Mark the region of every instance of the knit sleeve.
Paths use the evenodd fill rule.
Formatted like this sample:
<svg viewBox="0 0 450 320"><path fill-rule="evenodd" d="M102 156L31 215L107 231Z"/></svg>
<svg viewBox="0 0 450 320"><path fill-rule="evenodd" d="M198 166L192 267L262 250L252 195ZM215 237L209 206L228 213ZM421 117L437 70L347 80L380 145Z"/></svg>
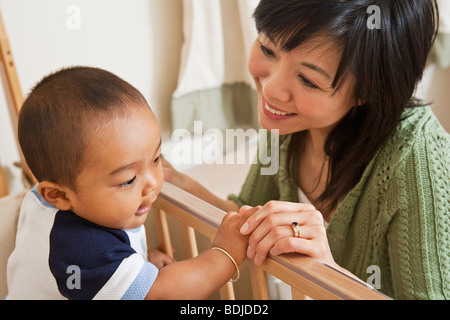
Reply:
<svg viewBox="0 0 450 320"><path fill-rule="evenodd" d="M391 208L393 217L391 221L387 237L389 245L390 275L394 292L394 296L398 299L450 299L450 161L450 136L442 130L435 131L436 123L430 123L435 126L425 128L419 142L415 144L406 155L399 168L395 168L393 180L389 187L387 203L398 203L397 207Z"/></svg>

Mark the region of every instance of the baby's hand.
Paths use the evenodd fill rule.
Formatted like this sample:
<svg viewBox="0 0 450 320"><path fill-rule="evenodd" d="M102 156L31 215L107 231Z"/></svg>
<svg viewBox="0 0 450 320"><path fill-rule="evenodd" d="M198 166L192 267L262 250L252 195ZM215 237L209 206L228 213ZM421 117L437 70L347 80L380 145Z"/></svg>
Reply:
<svg viewBox="0 0 450 320"><path fill-rule="evenodd" d="M176 260L159 250L155 248L150 248L148 251L148 258L149 262L156 266L159 270L160 269L172 263L176 262Z"/></svg>
<svg viewBox="0 0 450 320"><path fill-rule="evenodd" d="M247 219L257 211L257 210L262 208L262 206L252 207L247 205L243 205L239 210L239 214L242 216L246 215ZM247 212L250 210L252 210L251 212Z"/></svg>
<svg viewBox="0 0 450 320"><path fill-rule="evenodd" d="M258 207L252 208L247 206L245 209L241 209L240 213L234 212L230 212L224 217L215 237L212 244L213 247L219 247L225 250L232 255L238 265L242 264L246 258L246 253L248 245L248 236L243 235L240 233L240 229L246 220L255 212L260 208Z"/></svg>

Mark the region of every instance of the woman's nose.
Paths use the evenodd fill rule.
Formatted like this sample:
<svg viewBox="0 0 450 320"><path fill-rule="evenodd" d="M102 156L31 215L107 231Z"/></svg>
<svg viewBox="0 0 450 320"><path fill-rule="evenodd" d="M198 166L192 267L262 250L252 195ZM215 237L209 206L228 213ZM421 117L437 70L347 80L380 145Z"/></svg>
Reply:
<svg viewBox="0 0 450 320"><path fill-rule="evenodd" d="M281 102L282 103L286 103L290 101L292 97L291 91L289 88L289 80L285 73L282 69L278 69L272 72L263 79L261 80L262 84L263 95L273 103Z"/></svg>

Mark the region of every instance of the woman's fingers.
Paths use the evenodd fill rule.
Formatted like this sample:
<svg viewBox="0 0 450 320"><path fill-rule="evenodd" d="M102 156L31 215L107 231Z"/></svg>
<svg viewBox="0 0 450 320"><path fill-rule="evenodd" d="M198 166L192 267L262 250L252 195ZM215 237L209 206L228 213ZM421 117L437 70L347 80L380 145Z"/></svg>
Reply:
<svg viewBox="0 0 450 320"><path fill-rule="evenodd" d="M260 241L255 245L249 244L247 252L247 257L253 259L256 265L258 265L263 263L269 253L273 255L277 255L289 252L296 252L315 257L319 255L319 250L315 250L321 246L318 245L316 240L322 241L322 230L317 226L300 226L300 237L296 237L292 227L290 226L281 226L273 229Z"/></svg>
<svg viewBox="0 0 450 320"><path fill-rule="evenodd" d="M279 227L287 227L284 229L290 230L290 234L293 235L292 223L297 222L302 230L306 227L318 226L320 228L324 228L323 222L323 218L320 212L313 210L314 211L309 211L273 214L267 215L265 219L261 222L251 234L249 240L250 251L247 253L251 253L251 249L256 249L260 242L270 234L274 230ZM251 254L247 254L249 258L253 258ZM306 237L305 233L302 237Z"/></svg>
<svg viewBox="0 0 450 320"><path fill-rule="evenodd" d="M315 243L307 239L291 237L292 238L287 238L281 239L275 243L273 247L271 248L269 253L275 256L285 253L295 252L310 256L312 257L314 251Z"/></svg>
<svg viewBox="0 0 450 320"><path fill-rule="evenodd" d="M271 201L262 207L241 207L240 214L246 221L240 230L241 234L246 235L250 235L247 251L247 257L254 260L256 264L262 264L269 253L276 255L289 252L298 252L315 258L323 261L332 260L332 256L330 252L322 215L313 205L278 201ZM297 238L292 226L293 221L300 225L301 237Z"/></svg>
<svg viewBox="0 0 450 320"><path fill-rule="evenodd" d="M298 213L304 211L315 210L314 206L310 204L297 203L277 201L270 201L262 207L255 213L249 217L240 230L242 234L247 235L253 232L266 218L268 216L273 214L290 212L294 213L296 212Z"/></svg>
<svg viewBox="0 0 450 320"><path fill-rule="evenodd" d="M268 215L256 228L251 234L249 240L249 248L251 246L250 253L252 249L256 250L256 249L264 239L274 239L274 231L276 236L282 236L282 234L277 233L280 229L276 228L281 228L288 231L284 231L284 236L293 235L293 230L290 224L295 221L298 222L299 218L299 213L285 213L283 214L276 214ZM254 257L252 255L248 255L249 259ZM252 254L256 253L254 250Z"/></svg>
<svg viewBox="0 0 450 320"><path fill-rule="evenodd" d="M291 252L296 252L324 261L329 258L330 253L325 228L316 225L308 227L301 228L301 238L293 237L295 236L282 238L275 242L269 251L270 254L275 255Z"/></svg>
<svg viewBox="0 0 450 320"><path fill-rule="evenodd" d="M285 226L281 226L275 228L271 230L269 234L256 244L249 244L249 248L247 251L247 256L251 259L253 259L254 263L258 265L263 263L269 252L276 242L277 243L279 240L294 236L293 235L293 231L291 227Z"/></svg>

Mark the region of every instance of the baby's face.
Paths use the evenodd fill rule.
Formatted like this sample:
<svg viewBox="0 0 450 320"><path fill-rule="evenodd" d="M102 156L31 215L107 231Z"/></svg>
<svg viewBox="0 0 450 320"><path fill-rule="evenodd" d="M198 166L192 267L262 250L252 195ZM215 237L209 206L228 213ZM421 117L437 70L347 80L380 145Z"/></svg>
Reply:
<svg viewBox="0 0 450 320"><path fill-rule="evenodd" d="M71 199L72 211L81 217L96 224L110 228L128 230L138 228L144 223L153 203L157 198L164 180L161 158L161 138L159 126L156 118L149 107L148 110L136 109L132 115L122 119L115 119L108 123L97 128L87 148L87 164L77 179L77 192L70 191L67 195Z"/></svg>

